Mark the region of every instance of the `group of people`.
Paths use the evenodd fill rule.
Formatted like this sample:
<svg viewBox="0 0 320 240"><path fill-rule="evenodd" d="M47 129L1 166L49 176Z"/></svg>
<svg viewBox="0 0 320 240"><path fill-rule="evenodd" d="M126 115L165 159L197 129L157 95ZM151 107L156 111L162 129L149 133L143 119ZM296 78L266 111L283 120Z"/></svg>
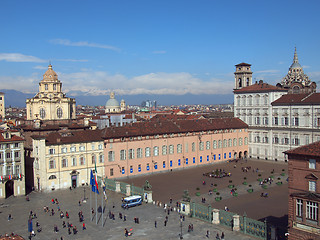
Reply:
<svg viewBox="0 0 320 240"><path fill-rule="evenodd" d="M208 173L204 173L203 176L206 176L212 178L212 177L217 178L230 177L232 174L229 172L227 172L223 169L217 169L213 171Z"/></svg>

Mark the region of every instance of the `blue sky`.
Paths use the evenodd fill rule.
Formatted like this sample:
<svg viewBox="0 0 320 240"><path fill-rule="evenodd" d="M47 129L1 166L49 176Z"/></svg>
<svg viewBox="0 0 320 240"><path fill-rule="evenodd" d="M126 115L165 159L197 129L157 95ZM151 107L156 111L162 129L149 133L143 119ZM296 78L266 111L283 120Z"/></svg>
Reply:
<svg viewBox="0 0 320 240"><path fill-rule="evenodd" d="M252 63L253 78L275 84L285 76L293 59L294 47L296 46L300 63L311 80L316 82L320 81L320 38L319 34L320 14L320 1L277 1L273 0L265 1L255 0L239 1L191 0L126 0L84 1L78 0L58 1L26 1L4 0L0 2L0 89L14 89L28 93L38 92L38 84L50 61L63 84L63 91L72 96L79 94L96 95L106 95L112 90L121 95L150 94L167 94L182 95L187 93L196 94L231 94L234 86L234 65L243 62Z"/></svg>

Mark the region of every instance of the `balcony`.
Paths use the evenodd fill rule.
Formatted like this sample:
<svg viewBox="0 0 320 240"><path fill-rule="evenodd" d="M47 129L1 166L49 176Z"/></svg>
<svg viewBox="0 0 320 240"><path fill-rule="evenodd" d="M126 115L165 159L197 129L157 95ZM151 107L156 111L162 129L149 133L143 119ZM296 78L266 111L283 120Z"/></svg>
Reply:
<svg viewBox="0 0 320 240"><path fill-rule="evenodd" d="M8 180L22 180L23 176L22 174L15 174L11 175L6 175L1 177L3 177L2 179L2 183Z"/></svg>

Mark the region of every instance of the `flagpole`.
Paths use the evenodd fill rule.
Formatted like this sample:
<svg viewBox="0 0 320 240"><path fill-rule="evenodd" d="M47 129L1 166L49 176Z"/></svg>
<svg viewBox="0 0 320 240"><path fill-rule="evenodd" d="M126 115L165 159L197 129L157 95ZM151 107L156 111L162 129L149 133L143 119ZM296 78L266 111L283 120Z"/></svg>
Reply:
<svg viewBox="0 0 320 240"><path fill-rule="evenodd" d="M95 193L96 207L96 225L97 223L97 219L98 221L97 216L97 192Z"/></svg>
<svg viewBox="0 0 320 240"><path fill-rule="evenodd" d="M90 212L90 220L92 221L93 220L92 217L92 187L91 185L90 194L90 210L89 208Z"/></svg>
<svg viewBox="0 0 320 240"><path fill-rule="evenodd" d="M103 204L104 206L103 198L103 194L101 194L101 201L102 205L101 203L102 207L102 222L101 220L102 224L101 223L102 226L103 228L103 221L104 223L103 216L104 208Z"/></svg>

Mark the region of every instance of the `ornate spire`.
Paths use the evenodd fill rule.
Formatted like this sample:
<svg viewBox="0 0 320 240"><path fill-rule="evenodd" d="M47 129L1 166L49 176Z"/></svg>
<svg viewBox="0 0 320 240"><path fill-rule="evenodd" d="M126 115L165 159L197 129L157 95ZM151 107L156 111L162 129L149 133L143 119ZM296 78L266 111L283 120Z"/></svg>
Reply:
<svg viewBox="0 0 320 240"><path fill-rule="evenodd" d="M296 46L295 49L294 56L293 63L299 63L298 60L297 51L296 50Z"/></svg>

